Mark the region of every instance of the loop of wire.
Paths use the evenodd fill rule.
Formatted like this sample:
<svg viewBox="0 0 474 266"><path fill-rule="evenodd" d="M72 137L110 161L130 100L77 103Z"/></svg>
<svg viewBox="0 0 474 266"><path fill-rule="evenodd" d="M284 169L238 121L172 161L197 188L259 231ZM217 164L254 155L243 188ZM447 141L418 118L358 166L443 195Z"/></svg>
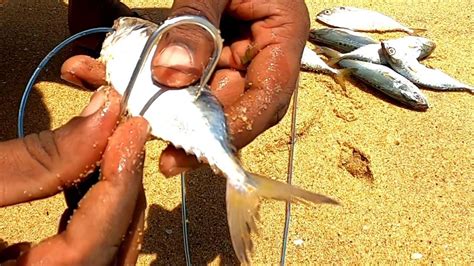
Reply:
<svg viewBox="0 0 474 266"><path fill-rule="evenodd" d="M21 99L19 108L18 115L17 127L18 137L24 137L24 121L25 111L28 99L32 89L39 75L48 62L65 47L69 44L78 39L84 36L92 34L101 33L108 33L114 31L114 29L107 27L100 27L86 30L75 34L69 37L52 49L43 59L33 73L28 82L26 86Z"/></svg>

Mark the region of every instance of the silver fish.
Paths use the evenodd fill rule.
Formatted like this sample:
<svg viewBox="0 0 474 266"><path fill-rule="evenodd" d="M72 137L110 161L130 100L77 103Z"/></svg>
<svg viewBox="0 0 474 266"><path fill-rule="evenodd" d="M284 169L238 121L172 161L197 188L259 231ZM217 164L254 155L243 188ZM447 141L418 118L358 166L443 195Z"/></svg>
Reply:
<svg viewBox="0 0 474 266"><path fill-rule="evenodd" d="M419 88L407 79L386 66L360 61L348 59L344 59L339 62L339 65L343 67L352 69L351 74L358 79L385 94L405 105L417 110L426 110L429 106L427 99L423 93L419 89Z"/></svg>
<svg viewBox="0 0 474 266"><path fill-rule="evenodd" d="M382 41L382 49L387 60L392 68L399 73L414 83L435 90L447 91L452 90L466 90L474 94L474 87L470 85L461 82L441 71L441 70L429 68L420 63L414 58L411 50L392 41Z"/></svg>
<svg viewBox="0 0 474 266"><path fill-rule="evenodd" d="M375 11L353 7L341 6L325 9L316 15L316 20L330 26L349 29L357 31L378 32L383 32L400 31L405 32L411 35L424 30L422 29L412 29L398 22L392 18Z"/></svg>
<svg viewBox="0 0 474 266"><path fill-rule="evenodd" d="M366 45L348 53L343 54L333 51L335 50L322 49L322 53L332 58L328 62L329 65L333 65L343 59L351 59L363 61L378 64L388 65L388 62L382 50L381 42L376 44L372 44ZM410 56L420 60L430 55L436 46L434 42L426 38L413 36L406 36L401 38L393 39L390 41L401 47L405 47Z"/></svg>
<svg viewBox="0 0 474 266"><path fill-rule="evenodd" d="M350 52L365 45L379 43L378 41L365 34L353 31L347 29L337 28L323 28L319 29L311 29L309 35L309 41L315 44L319 45L323 45L344 53Z"/></svg>
<svg viewBox="0 0 474 266"><path fill-rule="evenodd" d="M307 71L319 73L327 74L333 77L336 82L342 87L345 88L345 78L348 74L348 71L344 69L339 69L333 68L326 64L320 57L316 52L305 46L302 56L301 61L301 69Z"/></svg>
<svg viewBox="0 0 474 266"><path fill-rule="evenodd" d="M345 59L350 59L368 62L376 64L388 64L384 57L382 52L380 43L376 44L372 44L366 45L355 50L351 52L343 54L331 49L327 49L326 47L321 47L321 53L331 58L328 62L329 65L335 65L339 61Z"/></svg>
<svg viewBox="0 0 474 266"><path fill-rule="evenodd" d="M148 121L151 127L151 134L191 153L201 160L205 160L211 167L222 174L227 179L226 192L227 216L232 243L238 259L243 263L250 263L249 254L252 248L251 233L257 230L256 222L258 208L261 198L269 198L291 202L337 204L337 202L325 196L311 192L280 182L247 172L235 156L233 148L230 144L226 120L222 107L207 87L196 97L198 88L194 86L177 90L167 90L153 82L151 71L150 67L145 67L138 77L128 101L128 111L135 116L142 114ZM115 31L107 36L102 48L100 60L105 63L107 80L120 94L124 93L141 52L148 38L158 26L154 24L137 18L119 18L114 25ZM151 55L145 64L151 65ZM155 99L150 105L148 99Z"/></svg>

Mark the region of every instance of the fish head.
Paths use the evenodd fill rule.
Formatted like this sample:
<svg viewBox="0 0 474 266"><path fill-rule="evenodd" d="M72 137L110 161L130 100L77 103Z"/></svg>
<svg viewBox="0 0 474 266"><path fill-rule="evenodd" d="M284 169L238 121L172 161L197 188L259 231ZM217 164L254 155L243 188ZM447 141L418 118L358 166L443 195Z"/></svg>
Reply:
<svg viewBox="0 0 474 266"><path fill-rule="evenodd" d="M323 10L316 15L316 20L318 20L324 23L328 23L329 25L330 21L331 21L335 19L335 16L338 16L338 12L341 7L336 7L332 8L328 8Z"/></svg>
<svg viewBox="0 0 474 266"><path fill-rule="evenodd" d="M390 63L399 64L403 61L403 59L406 55L406 51L400 47L394 44L393 42L389 41L383 41L381 42L382 50L383 54L385 57Z"/></svg>
<svg viewBox="0 0 474 266"><path fill-rule="evenodd" d="M314 42L318 42L325 38L323 37L328 34L328 30L326 29L311 29L309 33L309 37L308 37L310 41Z"/></svg>
<svg viewBox="0 0 474 266"><path fill-rule="evenodd" d="M329 8L325 9L319 12L316 17L318 18L322 18L330 16L334 13L335 13L335 8Z"/></svg>
<svg viewBox="0 0 474 266"><path fill-rule="evenodd" d="M413 88L409 88L405 87L407 88L401 88L400 92L402 97L404 98L406 103L411 107L416 110L418 110L422 111L428 109L429 107L428 101L426 97L420 90L415 87L415 89Z"/></svg>
<svg viewBox="0 0 474 266"><path fill-rule="evenodd" d="M428 57L433 51L436 47L436 43L433 41L426 38L419 37L420 52L419 59L422 59Z"/></svg>

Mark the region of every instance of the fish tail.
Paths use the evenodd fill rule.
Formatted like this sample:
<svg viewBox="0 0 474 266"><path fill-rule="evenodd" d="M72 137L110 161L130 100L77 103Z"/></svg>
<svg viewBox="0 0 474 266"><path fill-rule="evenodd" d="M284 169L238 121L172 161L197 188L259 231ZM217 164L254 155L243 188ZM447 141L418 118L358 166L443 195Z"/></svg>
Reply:
<svg viewBox="0 0 474 266"><path fill-rule="evenodd" d="M427 29L419 28L409 28L411 29L407 32L409 35L416 36L420 36L419 34L427 31Z"/></svg>
<svg viewBox="0 0 474 266"><path fill-rule="evenodd" d="M258 211L261 198L268 198L290 202L307 203L322 204L320 203L338 204L338 202L328 197L301 189L294 186L251 173L247 173L247 175L243 185L239 187L227 182L226 200L227 204L227 216L232 243L236 254L241 263L246 264L250 264L249 254L253 249L251 238L251 233L257 233L257 222L259 219Z"/></svg>

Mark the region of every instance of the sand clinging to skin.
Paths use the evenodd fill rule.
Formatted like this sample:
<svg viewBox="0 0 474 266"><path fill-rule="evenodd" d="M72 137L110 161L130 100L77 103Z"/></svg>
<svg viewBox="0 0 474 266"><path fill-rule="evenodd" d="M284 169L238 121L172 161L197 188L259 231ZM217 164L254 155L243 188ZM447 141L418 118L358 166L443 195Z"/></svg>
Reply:
<svg viewBox="0 0 474 266"><path fill-rule="evenodd" d="M399 106L367 86L351 81L344 92L328 75L301 73L297 117L297 136L293 182L298 186L336 198L343 206L311 206L293 205L287 259L292 264L367 264L374 263L389 264L428 263L443 264L468 264L473 262L472 241L474 237L472 183L474 172L474 97L466 92L438 92L422 89L432 105L426 112L412 111ZM0 9L0 55L0 88L2 92L0 114L0 140L15 138L16 114L22 91L38 62L58 43L67 37L67 4L49 0L33 1L7 1ZM427 29L421 35L436 42L437 48L424 64L441 69L465 83L474 84L474 59L471 54L474 44L472 11L469 4L452 1L379 1L355 0L350 5L377 10L411 27ZM147 145L144 181L148 203L144 241L138 264L184 264L184 255L182 246L180 185L178 177L167 179L159 173L158 156L166 144L151 140ZM202 168L188 174L186 181L188 199L191 255L194 264L216 263L237 264L230 241L225 212L225 179L214 175L210 169ZM28 132L57 127L79 113L89 100L91 93L64 84L59 78L59 66L68 57L65 52L50 63L40 78L27 108L26 127ZM38 241L56 233L59 218L65 208L64 196L58 195L48 199L0 209L0 242ZM290 118L289 112L280 124L266 132L239 153L246 169L280 180L286 179ZM279 262L285 208L282 202L265 201L261 208L260 236L254 236L255 250L252 259L255 264L275 264ZM171 1L132 0L124 2L153 18L162 18L166 12L162 8L171 6ZM312 20L312 27L324 27L314 21L314 16L322 9L347 3L343 1L306 1ZM404 33L370 34L377 39L404 36Z"/></svg>

